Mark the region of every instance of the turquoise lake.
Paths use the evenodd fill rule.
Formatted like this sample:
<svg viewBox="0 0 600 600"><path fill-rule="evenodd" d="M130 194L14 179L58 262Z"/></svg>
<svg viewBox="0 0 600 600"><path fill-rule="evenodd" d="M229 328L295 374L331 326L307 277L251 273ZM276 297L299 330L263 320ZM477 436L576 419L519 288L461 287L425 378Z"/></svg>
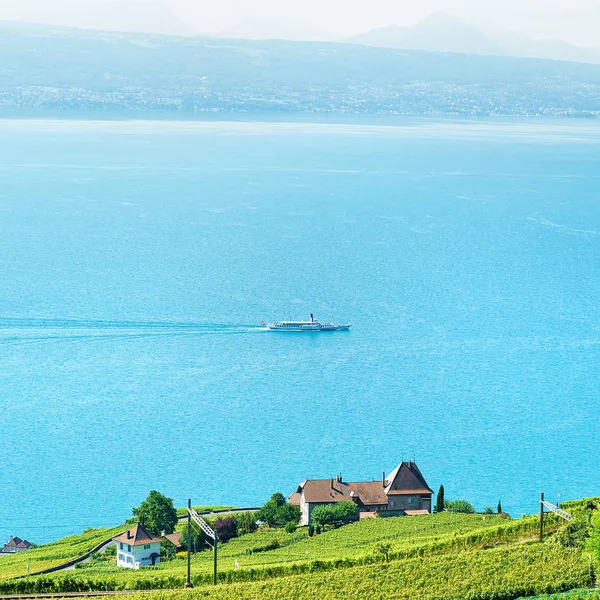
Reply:
<svg viewBox="0 0 600 600"><path fill-rule="evenodd" d="M404 459L415 459L434 491L443 483L448 497L469 499L480 511L499 502L514 516L537 510L540 490L552 501L600 494L600 124L593 121L403 121L369 124L4 121L0 123L0 543L13 534L41 543L94 526L119 524L152 488L171 496L182 507L189 496L195 504L261 505L275 490L289 494L305 478L377 479ZM262 331L260 321L306 318L309 314L354 324L350 333L281 334Z"/></svg>

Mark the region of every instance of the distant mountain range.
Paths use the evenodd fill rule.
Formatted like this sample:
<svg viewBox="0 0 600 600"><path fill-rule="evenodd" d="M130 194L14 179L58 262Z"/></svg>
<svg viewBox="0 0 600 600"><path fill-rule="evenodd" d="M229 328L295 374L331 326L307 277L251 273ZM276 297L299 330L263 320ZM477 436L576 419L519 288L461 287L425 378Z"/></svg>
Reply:
<svg viewBox="0 0 600 600"><path fill-rule="evenodd" d="M600 49L580 47L558 39L537 39L511 31L486 29L475 26L448 13L438 12L411 27L391 26L374 29L339 41L348 43L397 49L460 53L480 55L536 58L600 64ZM11 16L11 20L22 22L33 21L38 23L97 30L184 36L200 36L198 29L181 19L160 0L123 0L119 2L103 2L92 0L84 4L79 0L56 0L48 3L43 10L29 11L26 1L14 3L2 12ZM204 37L227 39L311 41L334 41L335 37L327 31L297 22L251 18L243 20L236 25Z"/></svg>
<svg viewBox="0 0 600 600"><path fill-rule="evenodd" d="M2 115L49 114L81 115L93 113L118 116L160 114L180 115L245 113L262 114L431 115L490 116L511 115L600 116L600 65L495 56L382 48L349 43L239 40L96 31L52 26L0 23L0 111Z"/></svg>
<svg viewBox="0 0 600 600"><path fill-rule="evenodd" d="M349 43L401 49L464 53L469 54L537 58L592 63L600 63L600 49L581 48L560 40L536 40L525 35L509 31L484 31L458 18L446 13L436 13L412 27L393 26L376 29L342 40Z"/></svg>

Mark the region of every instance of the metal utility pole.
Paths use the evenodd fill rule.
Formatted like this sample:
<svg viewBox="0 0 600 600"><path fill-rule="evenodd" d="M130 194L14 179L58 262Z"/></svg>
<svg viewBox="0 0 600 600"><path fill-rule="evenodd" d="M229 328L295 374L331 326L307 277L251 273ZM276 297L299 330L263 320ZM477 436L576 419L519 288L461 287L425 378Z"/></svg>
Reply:
<svg viewBox="0 0 600 600"><path fill-rule="evenodd" d="M541 492L540 501L540 542L543 542L543 532L544 512L544 494L545 493Z"/></svg>
<svg viewBox="0 0 600 600"><path fill-rule="evenodd" d="M217 560L218 536L217 532L208 525L205 520L201 517L191 508L191 504L188 504L188 522L189 524L191 519L202 529L209 539L212 539L212 543L207 540L207 544L213 548L213 584L217 586L218 580L218 565Z"/></svg>
<svg viewBox="0 0 600 600"><path fill-rule="evenodd" d="M213 585L217 585L218 581L217 560L217 555L218 537L215 531L214 543L213 550L214 550L213 555Z"/></svg>
<svg viewBox="0 0 600 600"><path fill-rule="evenodd" d="M193 586L191 579L191 499L188 499L188 516L187 539L187 579L185 584L185 588L192 588Z"/></svg>

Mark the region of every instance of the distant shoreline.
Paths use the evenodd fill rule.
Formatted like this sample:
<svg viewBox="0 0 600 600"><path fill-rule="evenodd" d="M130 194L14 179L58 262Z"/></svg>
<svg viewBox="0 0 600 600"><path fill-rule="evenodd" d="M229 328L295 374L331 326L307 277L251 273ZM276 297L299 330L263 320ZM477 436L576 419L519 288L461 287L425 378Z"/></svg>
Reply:
<svg viewBox="0 0 600 600"><path fill-rule="evenodd" d="M475 116L442 114L438 115L419 115L380 113L367 114L334 112L328 113L306 112L231 112L225 111L185 113L170 111L108 111L22 110L6 109L0 108L0 120L55 121L74 121L125 122L146 121L150 122L205 123L229 122L234 123L288 123L311 124L352 125L374 125L403 126L429 122L499 123L558 122L595 122L599 120L598 116L589 114L583 115L510 115Z"/></svg>

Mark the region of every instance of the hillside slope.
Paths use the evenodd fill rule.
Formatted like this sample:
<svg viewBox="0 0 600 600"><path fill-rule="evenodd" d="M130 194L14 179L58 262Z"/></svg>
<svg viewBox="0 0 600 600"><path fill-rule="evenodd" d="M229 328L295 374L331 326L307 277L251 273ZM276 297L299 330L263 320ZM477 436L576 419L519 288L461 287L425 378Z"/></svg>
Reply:
<svg viewBox="0 0 600 600"><path fill-rule="evenodd" d="M260 597L275 597L284 587L293 598L299 589L310 589L313 597L336 597L333 591L342 585L348 592L352 587L363 591L356 598L367 597L364 592L379 578L386 577L399 597L413 597L417 587L439 587L440 573L455 573L446 582L448 591L488 583L488 590L507 589L513 595L559 591L589 585L591 575L581 549L564 549L559 546L524 542L533 539L539 526L536 516L512 521L493 516L443 513L421 517L378 519L364 521L309 537L304 527L292 533L267 528L235 539L221 546L219 554L219 581L238 585L226 587L241 598ZM95 560L76 570L14 580L0 578L0 593L43 593L117 590L182 589L186 579L185 552L175 559L137 571L117 568L113 558ZM212 552L204 551L194 556L192 562L192 582L208 595L212 578ZM224 597L225 591L217 591L215 598ZM464 579L464 570L469 570L471 579ZM555 527L550 521L549 531Z"/></svg>
<svg viewBox="0 0 600 600"><path fill-rule="evenodd" d="M557 593L592 586L595 575L577 532L600 507L600 498L564 504L574 517L573 523L567 524L551 514L546 519L546 536L543 544L538 541L539 520L536 515L514 520L503 515L455 514L445 512L433 515L366 520L310 537L305 527L292 533L265 527L222 544L219 553L219 587L212 587L212 554L208 549L192 556L192 578L195 590L182 590L186 577L187 560L184 552L158 565L137 571L117 568L114 557L97 556L79 569L42 576L10 579L14 574L0 560L0 594L140 590L158 590L149 598L159 600L182 600L199 598L271 600L277 598L376 600L398 599L439 600L450 598L466 598L481 600L510 600L520 597ZM90 539L72 538L37 549L48 560L59 548Z"/></svg>

